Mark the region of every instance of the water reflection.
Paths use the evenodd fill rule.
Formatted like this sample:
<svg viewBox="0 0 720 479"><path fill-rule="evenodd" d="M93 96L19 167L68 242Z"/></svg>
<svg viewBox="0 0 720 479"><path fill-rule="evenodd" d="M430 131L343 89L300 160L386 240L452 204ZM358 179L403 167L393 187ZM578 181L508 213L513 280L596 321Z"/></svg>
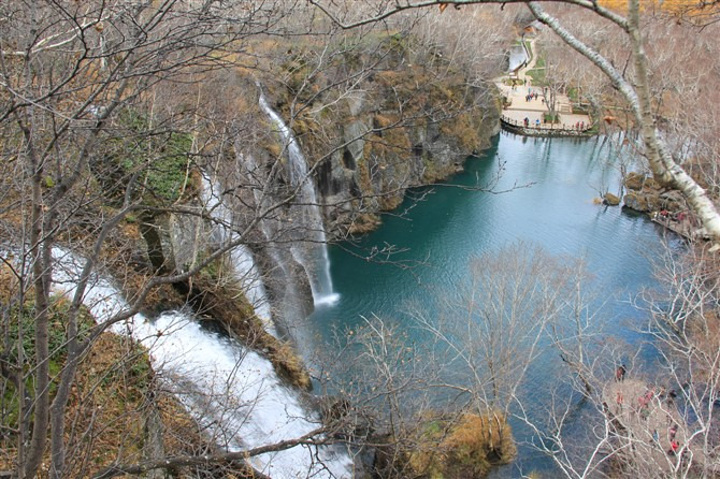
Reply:
<svg viewBox="0 0 720 479"><path fill-rule="evenodd" d="M633 170L632 160L613 141L602 138L583 139L543 138L528 139L503 132L484 155L468 160L465 172L453 178L453 183L466 188L439 188L410 210L410 199L402 206L409 211L402 217L386 216L382 228L354 243L331 247L332 278L341 299L335 307L319 310L309 318L306 326L316 341L308 350L327 351L337 347L333 340L333 330L342 338L347 330L359 330L365 319L376 315L400 331L409 342L429 358L437 352L432 341L418 332L406 305L423 309L429 316L438 312L439 299L458 293L458 285L467 280L471 258L495 252L518 241L539 246L556 257L580 259L586 263L596 297L594 305L602 308L596 319L614 340L639 344L641 337L635 331L642 316L627 300L643 288L654 285L649 258L664 248L654 224L644 216L596 204L593 200L603 191L620 191L620 170ZM556 389L566 388L556 380L567 371L554 350L548 349L530 368L520 390L521 399L528 404L536 404L538 414ZM552 470L552 461L527 446L532 432L516 420L513 427L520 443L520 456L517 462L494 472L494 477L520 477L520 470ZM417 265L410 269L388 261L380 264L363 259L371 248L381 249L395 244L403 251L388 259ZM501 165L502 176L491 192L469 188L489 184ZM577 414L595 414L594 410L580 408ZM308 355L311 363L318 358Z"/></svg>

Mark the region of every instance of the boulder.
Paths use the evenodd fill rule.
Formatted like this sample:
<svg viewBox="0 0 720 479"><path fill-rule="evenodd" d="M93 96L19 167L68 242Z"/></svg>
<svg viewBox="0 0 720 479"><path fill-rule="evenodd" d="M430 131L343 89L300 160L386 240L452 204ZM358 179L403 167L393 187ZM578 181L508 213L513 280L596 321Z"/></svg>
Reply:
<svg viewBox="0 0 720 479"><path fill-rule="evenodd" d="M663 208L669 211L676 212L684 209L685 200L681 192L677 190L669 190L671 191L666 191L659 194L659 198L662 203Z"/></svg>
<svg viewBox="0 0 720 479"><path fill-rule="evenodd" d="M642 189L645 183L645 175L635 172L631 172L624 178L624 184L627 189L631 190L638 191Z"/></svg>
<svg viewBox="0 0 720 479"><path fill-rule="evenodd" d="M640 212L648 213L662 209L662 202L657 192L648 192L630 191L623 198L624 203L627 207Z"/></svg>
<svg viewBox="0 0 720 479"><path fill-rule="evenodd" d="M639 191L645 189L659 189L660 185L650 176L646 174L635 172L631 172L626 175L624 180L624 184L626 188L630 190Z"/></svg>
<svg viewBox="0 0 720 479"><path fill-rule="evenodd" d="M666 210L672 213L678 212L687 208L684 197L679 191L664 189L653 178L637 172L631 172L624 178L624 184L628 191L623 199L625 206L637 211L649 213L662 210ZM611 205L606 196L604 202Z"/></svg>
<svg viewBox="0 0 720 479"><path fill-rule="evenodd" d="M610 206L615 206L619 205L620 201L619 197L613 194L608 192L603 197L603 203Z"/></svg>

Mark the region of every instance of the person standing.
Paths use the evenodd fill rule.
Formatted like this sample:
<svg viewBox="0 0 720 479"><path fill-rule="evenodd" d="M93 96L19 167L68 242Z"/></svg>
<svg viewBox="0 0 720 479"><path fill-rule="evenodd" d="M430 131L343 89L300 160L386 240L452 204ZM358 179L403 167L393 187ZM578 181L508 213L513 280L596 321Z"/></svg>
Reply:
<svg viewBox="0 0 720 479"><path fill-rule="evenodd" d="M622 364L616 369L616 381L621 382L623 382L627 371L625 366L626 365Z"/></svg>

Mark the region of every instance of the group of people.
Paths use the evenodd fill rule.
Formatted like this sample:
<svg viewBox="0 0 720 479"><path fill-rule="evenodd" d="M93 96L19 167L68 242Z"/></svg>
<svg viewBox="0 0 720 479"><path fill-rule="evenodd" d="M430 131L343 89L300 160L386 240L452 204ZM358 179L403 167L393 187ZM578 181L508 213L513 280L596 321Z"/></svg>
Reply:
<svg viewBox="0 0 720 479"><path fill-rule="evenodd" d="M674 424L668 428L667 434L667 438L669 446L667 453L669 455L676 455L680 448L680 445L677 439L678 425ZM658 444L660 443L660 438L657 429L654 429L652 435L653 441Z"/></svg>
<svg viewBox="0 0 720 479"><path fill-rule="evenodd" d="M667 452L668 455L673 455L677 454L679 448L679 444L676 437L678 430L678 424L674 424L668 428L668 438L670 445L670 447Z"/></svg>
<svg viewBox="0 0 720 479"><path fill-rule="evenodd" d="M651 409L654 401L657 406L664 402L669 406L674 405L678 392L674 389L667 390L663 387L648 385L644 393L638 396L636 404L630 404L630 416L637 414L646 422L648 427L657 427L659 416L650 421ZM663 405L660 409L656 409L656 413L664 413L669 425L666 436L662 442L658 429L652 429L652 442L669 456L679 455L683 457L689 453L687 446L683 447L678 436L679 425ZM615 400L618 408L622 412L624 405L624 398L623 393L627 393L636 386L630 384L629 388L617 387ZM628 372L625 364L620 364L615 371L615 381L622 384L625 380ZM609 406L603 402L603 410L609 415Z"/></svg>
<svg viewBox="0 0 720 479"><path fill-rule="evenodd" d="M533 126L539 129L542 121L538 118L533 121L528 117L523 118L523 124L526 129ZM573 129L579 131L584 131L586 126L585 121L580 121L573 125L571 124L569 129ZM566 124L562 124L563 129L568 129ZM543 123L547 123L547 119L543 119Z"/></svg>
<svg viewBox="0 0 720 479"><path fill-rule="evenodd" d="M638 397L638 407L631 412L638 412L643 420L647 420L650 415L650 408L652 401L656 398L661 401L666 398L668 404L672 404L676 396L675 390L671 390L667 393L663 387L659 392L655 387L650 386L646 389L645 393ZM677 435L679 427L675 422L667 430L667 439L669 446L667 453L669 455L676 455L680 448L680 443L678 442ZM626 364L622 364L616 368L615 375L616 382L624 382L627 372ZM616 402L619 408L623 408L624 399L622 391L618 390L616 393ZM660 437L656 428L652 434L652 438L656 443L660 444ZM604 408L608 408L604 403Z"/></svg>
<svg viewBox="0 0 720 479"><path fill-rule="evenodd" d="M689 238L702 237L703 231L701 225L696 216L691 214L687 211L672 212L665 209L660 209L662 210L653 212L651 216L653 220L682 236Z"/></svg>
<svg viewBox="0 0 720 479"><path fill-rule="evenodd" d="M650 414L650 405L652 401L655 397L655 388L649 388L645 393L638 398L638 411L643 420L647 420Z"/></svg>
<svg viewBox="0 0 720 479"><path fill-rule="evenodd" d="M672 213L665 209L663 209L658 212L654 212L653 218L657 219L666 220L670 220L679 222L683 222L687 219L694 225L695 223L694 218L689 215L687 211L681 211L676 213Z"/></svg>

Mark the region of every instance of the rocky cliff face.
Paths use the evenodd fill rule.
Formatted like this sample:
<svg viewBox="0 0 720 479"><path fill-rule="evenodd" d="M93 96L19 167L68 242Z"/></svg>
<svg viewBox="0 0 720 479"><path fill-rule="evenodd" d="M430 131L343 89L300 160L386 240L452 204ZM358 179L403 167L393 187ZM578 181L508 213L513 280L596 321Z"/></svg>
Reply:
<svg viewBox="0 0 720 479"><path fill-rule="evenodd" d="M417 52L412 65L400 41L393 40L386 51L376 50L366 58L354 57L349 60L368 65L349 87L337 78L347 77L347 58L312 75L299 54L289 54L284 71L262 79L238 73L217 79L217 85L207 82L206 91L223 91L235 100L225 103L218 97L207 98L208 117L213 119L211 131L224 131L224 140L208 142L218 146L201 168L217 177L222 198L218 198L232 213L231 222L251 251L261 271L276 320L284 336L293 336L289 329L313 307L307 278L314 273L297 261L294 245L313 242L302 236L314 229L301 225L299 209L291 205L297 199L287 141L277 123L258 105L261 87L269 105L291 130L304 155L321 209L329 240L377 228L381 212L397 208L409 187L433 183L461 170L467 157L489 146L489 138L498 132L500 105L493 85L476 85L432 53L425 54L427 61L418 61ZM197 217L168 214L143 223L152 227L146 237L154 269L185 270L215 248L208 233L213 227ZM187 206L203 211L203 200L185 200Z"/></svg>
<svg viewBox="0 0 720 479"><path fill-rule="evenodd" d="M489 138L498 132L500 107L494 87L490 85L473 86L466 77L428 53L426 60L411 65L401 47L396 46L381 62L364 61L372 65L352 87L333 87L335 70L329 69L314 78L315 88L306 90L294 88L292 83L270 84L268 98L286 119L298 138L314 176L321 199L328 232L336 237L349 233L365 232L377 226L380 212L390 210L399 205L407 188L435 182L461 170L467 157L489 146Z"/></svg>
<svg viewBox="0 0 720 479"><path fill-rule="evenodd" d="M497 111L487 91L463 85L458 77L450 86L426 85L419 87L423 74L410 70L399 73L389 72L375 76L374 89L324 114L322 118L301 123L299 137L308 158L316 160L316 181L323 203L328 230L337 234L364 232L377 226L379 212L393 209L399 205L407 188L435 182L461 170L466 158L489 145L489 138L497 132ZM326 144L318 142L315 135L321 129L333 147L328 155ZM419 86L398 93L396 81Z"/></svg>

